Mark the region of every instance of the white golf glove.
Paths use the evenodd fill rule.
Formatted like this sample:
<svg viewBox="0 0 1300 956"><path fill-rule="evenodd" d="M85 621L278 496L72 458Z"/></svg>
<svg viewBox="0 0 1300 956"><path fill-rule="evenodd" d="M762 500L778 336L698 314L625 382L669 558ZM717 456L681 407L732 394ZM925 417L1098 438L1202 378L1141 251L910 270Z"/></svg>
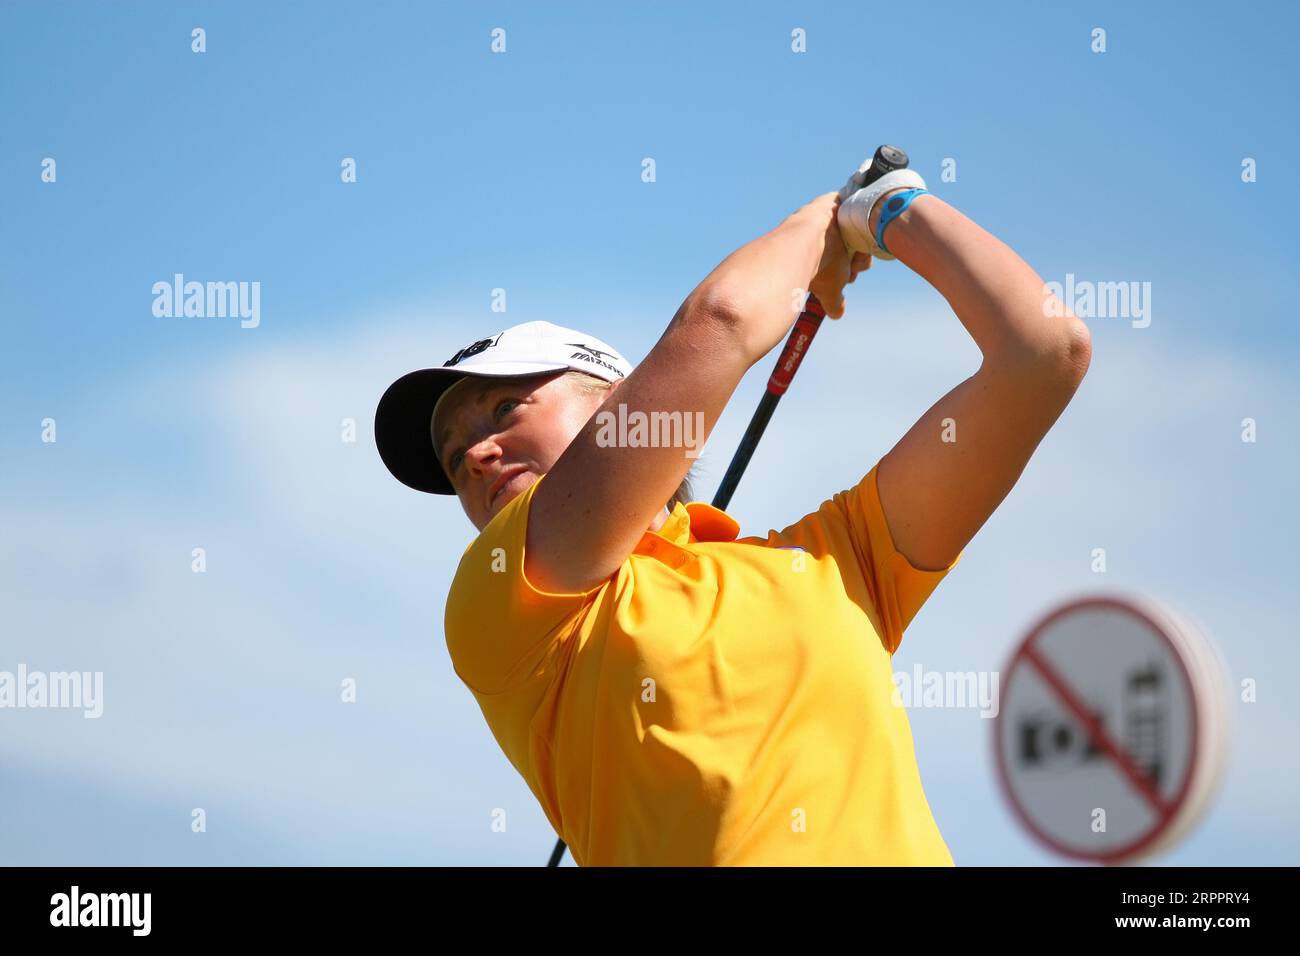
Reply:
<svg viewBox="0 0 1300 956"><path fill-rule="evenodd" d="M895 256L879 248L868 226L871 210L879 199L887 193L900 188L925 188L925 182L919 174L908 168L887 173L868 186L854 190L856 184L853 177L840 192L841 202L838 208L837 221L841 234L848 249L854 252L864 252L882 260L894 260Z"/></svg>

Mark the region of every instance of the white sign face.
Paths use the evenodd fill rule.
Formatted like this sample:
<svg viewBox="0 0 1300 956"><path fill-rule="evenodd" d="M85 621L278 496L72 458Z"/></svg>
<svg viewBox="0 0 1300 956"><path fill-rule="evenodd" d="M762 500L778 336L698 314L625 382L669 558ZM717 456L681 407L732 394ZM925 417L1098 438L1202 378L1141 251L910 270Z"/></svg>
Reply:
<svg viewBox="0 0 1300 956"><path fill-rule="evenodd" d="M1006 796L1023 825L1041 842L1061 854L1092 861L1127 862L1168 845L1200 815L1220 774L1225 733L1222 677L1213 652L1201 634L1172 611L1148 600L1101 597L1073 601L1051 612L1032 629L1002 674L1002 701L994 730L997 762Z"/></svg>

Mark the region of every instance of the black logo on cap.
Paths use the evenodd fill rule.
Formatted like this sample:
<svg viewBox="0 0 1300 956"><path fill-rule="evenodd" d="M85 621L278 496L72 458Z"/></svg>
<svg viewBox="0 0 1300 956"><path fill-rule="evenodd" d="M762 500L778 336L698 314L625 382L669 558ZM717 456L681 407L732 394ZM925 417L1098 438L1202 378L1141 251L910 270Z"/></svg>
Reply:
<svg viewBox="0 0 1300 956"><path fill-rule="evenodd" d="M502 333L500 333L494 338L481 339L461 349L445 362L443 367L453 366L458 364L465 359L482 352L488 348L497 345Z"/></svg>
<svg viewBox="0 0 1300 956"><path fill-rule="evenodd" d="M565 343L576 348L583 349L586 354L579 352L573 353L570 358L597 364L617 373L621 378L624 374L611 362L603 361L602 356L611 359L617 358L614 354L589 347L581 343Z"/></svg>

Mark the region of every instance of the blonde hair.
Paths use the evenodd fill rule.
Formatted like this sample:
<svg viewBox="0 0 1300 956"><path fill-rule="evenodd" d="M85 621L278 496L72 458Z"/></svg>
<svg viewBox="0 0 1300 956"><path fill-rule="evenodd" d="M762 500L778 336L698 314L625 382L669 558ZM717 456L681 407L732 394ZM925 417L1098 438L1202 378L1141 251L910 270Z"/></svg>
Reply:
<svg viewBox="0 0 1300 956"><path fill-rule="evenodd" d="M606 394L611 388L611 383L598 377L579 370L568 370L561 377L568 379L575 385L590 394ZM696 500L693 485L695 479L693 466L683 478L678 488L670 498L667 507L670 512L674 510L677 503L685 503Z"/></svg>

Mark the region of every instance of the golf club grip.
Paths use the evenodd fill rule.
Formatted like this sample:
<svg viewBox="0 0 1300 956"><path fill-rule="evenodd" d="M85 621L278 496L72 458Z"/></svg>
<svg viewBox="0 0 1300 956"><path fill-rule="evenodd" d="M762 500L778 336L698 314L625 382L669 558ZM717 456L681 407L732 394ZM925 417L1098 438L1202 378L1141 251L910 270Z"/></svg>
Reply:
<svg viewBox="0 0 1300 956"><path fill-rule="evenodd" d="M767 384L767 392L780 397L786 392L825 316L825 311L817 297L810 293L805 303L804 308L789 335Z"/></svg>
<svg viewBox="0 0 1300 956"><path fill-rule="evenodd" d="M787 340L767 385L768 392L779 397L786 392L825 316L825 310L815 295L809 293L806 303ZM908 166L909 159L903 151L888 145L881 145L874 154L872 164L863 176L860 188L871 184L887 173Z"/></svg>

